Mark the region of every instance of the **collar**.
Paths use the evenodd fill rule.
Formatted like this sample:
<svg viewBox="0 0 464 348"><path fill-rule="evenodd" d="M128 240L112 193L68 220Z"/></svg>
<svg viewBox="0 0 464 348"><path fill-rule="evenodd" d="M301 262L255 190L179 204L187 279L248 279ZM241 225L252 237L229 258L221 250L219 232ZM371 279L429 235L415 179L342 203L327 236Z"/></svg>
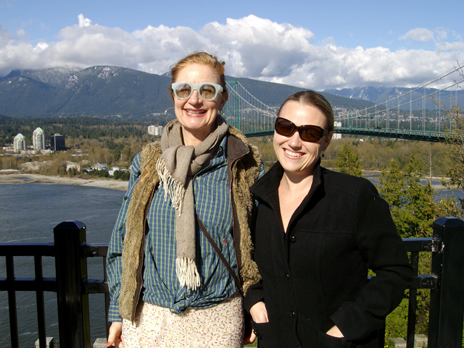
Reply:
<svg viewBox="0 0 464 348"><path fill-rule="evenodd" d="M251 188L251 192L258 198L272 205L279 206L278 193L278 188L284 172L285 171L278 160ZM320 165L320 159L317 163L313 173L313 182L310 191L303 201L300 207L305 206L314 195L314 193L322 187L323 180L322 175L324 169Z"/></svg>
<svg viewBox="0 0 464 348"><path fill-rule="evenodd" d="M246 143L241 139L234 134L230 132L227 137L228 144L227 149L227 157L230 163L232 163L237 159L242 157L250 152L250 150Z"/></svg>

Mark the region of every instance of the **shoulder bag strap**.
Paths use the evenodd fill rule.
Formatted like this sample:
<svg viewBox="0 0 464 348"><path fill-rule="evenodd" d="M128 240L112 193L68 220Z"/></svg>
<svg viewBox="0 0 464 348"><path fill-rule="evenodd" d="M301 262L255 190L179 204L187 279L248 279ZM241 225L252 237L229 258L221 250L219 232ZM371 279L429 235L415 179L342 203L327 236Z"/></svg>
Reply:
<svg viewBox="0 0 464 348"><path fill-rule="evenodd" d="M195 215L200 228L210 243L213 247L224 264L235 281L235 282L240 293L242 293L240 282L237 276L231 267L218 247L198 217L198 216L195 211Z"/></svg>

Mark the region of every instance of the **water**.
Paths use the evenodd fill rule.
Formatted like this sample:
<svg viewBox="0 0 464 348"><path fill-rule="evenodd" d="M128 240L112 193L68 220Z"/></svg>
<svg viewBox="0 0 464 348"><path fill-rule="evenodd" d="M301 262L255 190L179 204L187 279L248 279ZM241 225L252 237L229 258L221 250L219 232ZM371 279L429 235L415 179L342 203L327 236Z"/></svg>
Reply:
<svg viewBox="0 0 464 348"><path fill-rule="evenodd" d="M363 176L374 184L378 186L380 184L379 179L379 178L381 174L380 172L365 172L364 171ZM436 187L441 186L441 180L433 180L431 181L427 179L422 179L421 181L420 179L420 184L424 185L428 182L430 181L431 185Z"/></svg>
<svg viewBox="0 0 464 348"><path fill-rule="evenodd" d="M79 220L87 225L87 243L108 243L112 229L125 192L101 188L59 185L37 184L10 184L0 186L0 243L16 243L53 242L53 228L61 222L67 220ZM17 292L18 324L20 347L33 347L38 336L35 292ZM89 295L91 331L92 342L99 337L105 337L104 297L100 294ZM48 337L59 338L56 302L56 293L47 291L44 295L46 319L46 333ZM8 298L6 292L0 292L0 347L11 347L8 311ZM15 277L33 277L33 257L15 257ZM102 258L88 259L89 278L103 279ZM44 277L54 277L54 258L43 258L44 270ZM6 277L5 262L3 256L0 260L0 277Z"/></svg>

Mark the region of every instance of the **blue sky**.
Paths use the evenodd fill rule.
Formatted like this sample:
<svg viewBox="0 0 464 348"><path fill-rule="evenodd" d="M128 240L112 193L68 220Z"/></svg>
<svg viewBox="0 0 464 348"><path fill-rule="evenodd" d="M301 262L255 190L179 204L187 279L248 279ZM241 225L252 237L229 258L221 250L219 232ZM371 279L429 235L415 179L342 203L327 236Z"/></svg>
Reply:
<svg viewBox="0 0 464 348"><path fill-rule="evenodd" d="M369 85L412 86L427 82L456 66L458 61L464 64L464 0L441 1L419 0L361 1L293 1L250 1L238 0L226 2L177 1L173 2L102 0L61 1L53 0L0 0L0 77L15 69L37 69L67 66L83 68L95 65L117 65L162 75L178 59L192 51L205 50L226 61L226 71L228 75L252 78L317 89L352 87Z"/></svg>

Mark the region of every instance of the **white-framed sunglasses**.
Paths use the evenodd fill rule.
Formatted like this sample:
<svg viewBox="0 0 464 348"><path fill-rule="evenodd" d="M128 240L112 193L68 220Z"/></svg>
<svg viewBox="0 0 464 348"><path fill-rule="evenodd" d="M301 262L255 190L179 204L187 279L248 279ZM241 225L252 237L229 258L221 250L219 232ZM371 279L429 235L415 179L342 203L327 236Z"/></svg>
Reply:
<svg viewBox="0 0 464 348"><path fill-rule="evenodd" d="M216 97L218 92L223 92L223 87L218 84L209 82L195 84L187 82L176 82L172 84L172 88L176 97L181 100L189 99L195 89L198 94L203 100L208 101L214 100Z"/></svg>

